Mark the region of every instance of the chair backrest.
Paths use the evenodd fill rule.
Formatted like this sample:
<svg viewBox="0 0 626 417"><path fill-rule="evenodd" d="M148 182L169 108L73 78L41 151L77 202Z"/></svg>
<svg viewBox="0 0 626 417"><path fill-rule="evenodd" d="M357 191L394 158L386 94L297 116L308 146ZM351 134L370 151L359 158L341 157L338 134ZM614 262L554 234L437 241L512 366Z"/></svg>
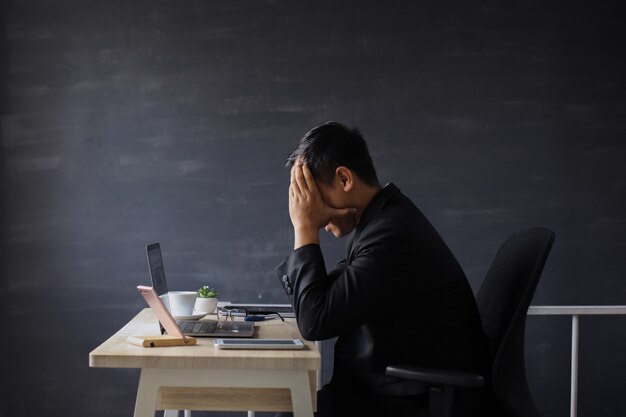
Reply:
<svg viewBox="0 0 626 417"><path fill-rule="evenodd" d="M528 388L524 356L524 341L526 314L554 240L554 232L544 228L536 228L518 232L505 241L497 253L476 297L484 330L489 340L492 354L492 366L490 382L497 400L507 415L518 417L540 417Z"/></svg>

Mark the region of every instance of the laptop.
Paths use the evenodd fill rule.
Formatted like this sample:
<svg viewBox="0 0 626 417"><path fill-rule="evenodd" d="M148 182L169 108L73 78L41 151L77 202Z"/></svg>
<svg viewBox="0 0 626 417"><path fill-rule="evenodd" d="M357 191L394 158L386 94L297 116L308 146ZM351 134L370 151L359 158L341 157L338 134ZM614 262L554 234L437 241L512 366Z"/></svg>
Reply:
<svg viewBox="0 0 626 417"><path fill-rule="evenodd" d="M239 338L248 337L254 337L254 322L205 320L176 320L176 324L185 336L202 337L235 337ZM152 285L156 293L169 312L170 309L167 295L168 291L160 245L159 243L155 243L147 245L146 249ZM161 331L164 332L163 324L161 322Z"/></svg>

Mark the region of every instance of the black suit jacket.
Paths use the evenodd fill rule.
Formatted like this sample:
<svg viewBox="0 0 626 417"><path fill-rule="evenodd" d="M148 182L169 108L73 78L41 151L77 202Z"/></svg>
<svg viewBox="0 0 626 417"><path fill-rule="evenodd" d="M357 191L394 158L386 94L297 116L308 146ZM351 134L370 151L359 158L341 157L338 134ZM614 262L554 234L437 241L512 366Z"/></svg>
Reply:
<svg viewBox="0 0 626 417"><path fill-rule="evenodd" d="M486 370L487 346L472 291L460 266L440 236L414 204L394 184L388 184L368 205L347 247L345 260L328 274L319 244L309 244L294 251L275 270L294 306L298 326L304 338L311 340L322 340L338 336L335 347L334 368L331 386L353 392L387 395L408 395L421 391L422 385L402 381L383 375L387 365L400 363L479 372Z"/></svg>

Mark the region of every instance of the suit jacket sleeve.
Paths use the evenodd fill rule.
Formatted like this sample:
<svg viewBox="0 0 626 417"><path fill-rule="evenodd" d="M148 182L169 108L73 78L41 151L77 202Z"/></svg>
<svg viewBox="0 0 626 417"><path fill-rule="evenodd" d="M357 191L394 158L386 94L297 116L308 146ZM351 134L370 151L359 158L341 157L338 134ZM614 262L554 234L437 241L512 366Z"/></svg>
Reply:
<svg viewBox="0 0 626 417"><path fill-rule="evenodd" d="M414 297L424 284L411 278L414 265L409 261L416 258L416 254L412 252L415 245L409 241L412 234L406 233L389 219L383 219L363 232L354 246L354 257L350 262L340 264L337 269L327 273L323 256L319 245L314 244L306 245L293 251L276 269L279 278L287 293L291 297L300 331L303 337L310 340L322 340L337 336L375 318L381 318L388 314L385 303L391 300L395 303L402 303Z"/></svg>

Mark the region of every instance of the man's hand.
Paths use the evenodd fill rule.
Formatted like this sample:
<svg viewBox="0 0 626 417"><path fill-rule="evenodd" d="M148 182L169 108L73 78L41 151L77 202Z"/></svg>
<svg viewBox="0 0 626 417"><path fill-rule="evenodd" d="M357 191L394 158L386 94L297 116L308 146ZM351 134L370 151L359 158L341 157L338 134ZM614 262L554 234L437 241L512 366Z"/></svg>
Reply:
<svg viewBox="0 0 626 417"><path fill-rule="evenodd" d="M319 244L319 229L330 223L332 219L340 218L354 214L355 210L350 208L342 209L336 209L327 205L323 199L311 172L307 166L299 159L292 168L291 173L291 181L289 189L289 210L290 216L294 229L294 250L309 243L315 243Z"/></svg>

